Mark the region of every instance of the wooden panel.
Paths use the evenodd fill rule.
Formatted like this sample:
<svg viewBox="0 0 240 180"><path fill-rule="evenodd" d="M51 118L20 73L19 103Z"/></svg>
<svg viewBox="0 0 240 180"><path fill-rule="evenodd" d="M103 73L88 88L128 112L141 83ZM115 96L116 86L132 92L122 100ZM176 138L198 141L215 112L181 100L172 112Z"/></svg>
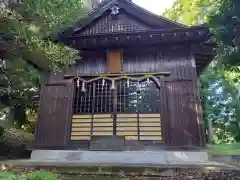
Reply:
<svg viewBox="0 0 240 180"><path fill-rule="evenodd" d="M117 114L117 116L118 118L123 117L130 118L137 117L137 114Z"/></svg>
<svg viewBox="0 0 240 180"><path fill-rule="evenodd" d="M126 135L137 136L138 134L138 132L117 132L117 135L126 136Z"/></svg>
<svg viewBox="0 0 240 180"><path fill-rule="evenodd" d="M73 127L72 129L72 133L74 131L91 131L91 127Z"/></svg>
<svg viewBox="0 0 240 180"><path fill-rule="evenodd" d="M161 127L139 127L140 131L161 131Z"/></svg>
<svg viewBox="0 0 240 180"><path fill-rule="evenodd" d="M160 119L160 114L139 114L140 119L142 117L159 117Z"/></svg>
<svg viewBox="0 0 240 180"><path fill-rule="evenodd" d="M93 119L93 122L113 122L113 119L109 118L106 118L102 119Z"/></svg>
<svg viewBox="0 0 240 180"><path fill-rule="evenodd" d="M117 131L137 131L138 129L138 127L117 127Z"/></svg>
<svg viewBox="0 0 240 180"><path fill-rule="evenodd" d="M74 123L73 122L72 127L90 127L91 125L91 123Z"/></svg>
<svg viewBox="0 0 240 180"><path fill-rule="evenodd" d="M113 132L93 132L93 135L104 136L113 135Z"/></svg>
<svg viewBox="0 0 240 180"><path fill-rule="evenodd" d="M117 123L117 126L128 126L126 127L131 126L137 126L137 123L124 123L120 122L122 123Z"/></svg>
<svg viewBox="0 0 240 180"><path fill-rule="evenodd" d="M102 50L94 50L94 52L90 50L82 50L81 53L81 59L83 60L77 61L77 64L68 69L67 74L71 74L75 75L80 74L94 74L92 73L100 74L107 73L107 68L106 53Z"/></svg>
<svg viewBox="0 0 240 180"><path fill-rule="evenodd" d="M34 136L33 143L34 148L44 148L53 147L62 148L68 145L70 138L71 126L73 97L74 91L74 85L73 81L69 81L64 85L55 85L59 82L63 80L63 76L64 74L60 72L54 73L48 73L43 80L40 97L40 102L37 121L36 128ZM48 86L45 85L48 84Z"/></svg>
<svg viewBox="0 0 240 180"><path fill-rule="evenodd" d="M72 123L78 123L91 122L93 120L91 119L72 119Z"/></svg>
<svg viewBox="0 0 240 180"><path fill-rule="evenodd" d="M156 126L154 127L158 126L162 126L161 125L160 123L144 123L140 122L139 125L140 126L154 126L152 127Z"/></svg>
<svg viewBox="0 0 240 180"><path fill-rule="evenodd" d="M113 127L93 127L93 131L113 131Z"/></svg>
<svg viewBox="0 0 240 180"><path fill-rule="evenodd" d="M71 140L90 140L91 137L89 136L71 136Z"/></svg>
<svg viewBox="0 0 240 180"><path fill-rule="evenodd" d="M160 122L160 118L139 118L139 121L142 122Z"/></svg>
<svg viewBox="0 0 240 180"><path fill-rule="evenodd" d="M112 114L95 114L94 113L93 118L111 118L112 116Z"/></svg>
<svg viewBox="0 0 240 180"><path fill-rule="evenodd" d="M80 136L85 135L91 135L91 132L72 132L71 135L73 136L78 135L82 135Z"/></svg>
<svg viewBox="0 0 240 180"><path fill-rule="evenodd" d="M126 122L124 121L128 122L126 121L133 122L137 121L137 118L117 118L117 122Z"/></svg>
<svg viewBox="0 0 240 180"><path fill-rule="evenodd" d="M128 140L138 140L138 136L125 136L125 139Z"/></svg>
<svg viewBox="0 0 240 180"><path fill-rule="evenodd" d="M140 136L140 140L154 140L159 141L157 140L161 141L162 139L162 137L160 136Z"/></svg>
<svg viewBox="0 0 240 180"><path fill-rule="evenodd" d="M176 78L189 78L191 79L196 78L196 68L192 61L194 60L190 53L189 49L176 49L172 50L171 47L166 48L149 46L149 47L123 49L123 72L126 73L152 72L171 72L171 77Z"/></svg>
<svg viewBox="0 0 240 180"><path fill-rule="evenodd" d="M111 123L93 123L93 126L96 127L100 127L109 126L113 126L113 122Z"/></svg>
<svg viewBox="0 0 240 180"><path fill-rule="evenodd" d="M73 115L73 119L91 119L92 117L92 115Z"/></svg>
<svg viewBox="0 0 240 180"><path fill-rule="evenodd" d="M168 131L171 131L169 139L169 144L172 146L202 146L204 137L202 131L203 128L198 118L197 109L197 97L195 93L194 82L192 81L186 81L180 80L178 81L166 82L168 90L168 108L169 110Z"/></svg>
<svg viewBox="0 0 240 180"><path fill-rule="evenodd" d="M156 136L161 136L162 134L160 131L158 132L140 132L140 135L143 136L147 135Z"/></svg>
<svg viewBox="0 0 240 180"><path fill-rule="evenodd" d="M157 22L151 23L155 25L144 24L142 20L139 20L139 18L134 18L138 16L133 16L123 12L122 11L119 15L118 13L118 18L111 18L113 17L110 12L102 16L92 24L84 29L83 31L78 32L79 34L90 35L100 34L119 33L127 33L132 32L141 31L149 29L153 29L156 28L156 23ZM161 29L162 27L163 26L167 26L169 29L169 25L164 22L165 23L161 23Z"/></svg>
<svg viewBox="0 0 240 180"><path fill-rule="evenodd" d="M122 71L122 59L120 50L108 50L107 53L107 65L108 69L107 67L109 73L121 73Z"/></svg>

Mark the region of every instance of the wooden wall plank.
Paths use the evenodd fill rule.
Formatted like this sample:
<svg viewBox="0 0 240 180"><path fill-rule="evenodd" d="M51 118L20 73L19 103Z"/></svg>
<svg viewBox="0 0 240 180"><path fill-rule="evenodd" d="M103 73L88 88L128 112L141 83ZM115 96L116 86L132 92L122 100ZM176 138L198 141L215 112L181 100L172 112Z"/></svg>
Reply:
<svg viewBox="0 0 240 180"><path fill-rule="evenodd" d="M159 122L160 123L161 122L160 118L139 118L139 121L142 122Z"/></svg>
<svg viewBox="0 0 240 180"><path fill-rule="evenodd" d="M92 115L73 115L73 119L88 119L92 118Z"/></svg>
<svg viewBox="0 0 240 180"><path fill-rule="evenodd" d="M140 140L149 140L162 141L162 137L160 136L140 136Z"/></svg>
<svg viewBox="0 0 240 180"><path fill-rule="evenodd" d="M53 147L61 149L67 146L70 141L70 137L72 116L72 108L74 89L74 83L72 82L66 83L65 86L56 86L53 84L63 80L64 73L60 72L56 73L52 72L47 75L43 85L42 86L41 96L37 122L36 130L33 144L34 148L44 148ZM48 87L44 85L49 84ZM53 128L55 129L53 132Z"/></svg>
<svg viewBox="0 0 240 180"><path fill-rule="evenodd" d="M125 136L125 139L128 140L138 140L138 136Z"/></svg>
<svg viewBox="0 0 240 180"><path fill-rule="evenodd" d="M124 117L128 118L137 117L137 114L133 114L135 113L131 114L117 114L117 118L122 118L120 117L126 118Z"/></svg>
<svg viewBox="0 0 240 180"><path fill-rule="evenodd" d="M139 117L142 118L149 118L154 117L152 118L156 117L159 117L160 119L160 114L155 114L157 113L153 114L139 114Z"/></svg>
<svg viewBox="0 0 240 180"><path fill-rule="evenodd" d="M71 136L71 140L90 140L91 136Z"/></svg>
<svg viewBox="0 0 240 180"><path fill-rule="evenodd" d="M119 50L108 50L107 53L107 65L108 73L121 73L122 71L122 60L121 51Z"/></svg>
<svg viewBox="0 0 240 180"><path fill-rule="evenodd" d="M137 118L117 118L117 122L134 122L138 120Z"/></svg>
<svg viewBox="0 0 240 180"><path fill-rule="evenodd" d="M202 146L203 144L202 124L200 123L199 118L197 112L197 98L194 92L194 81L170 81L166 83L169 91L168 94L168 108L169 112L168 131L171 132L171 136L169 138L169 142L171 146Z"/></svg>

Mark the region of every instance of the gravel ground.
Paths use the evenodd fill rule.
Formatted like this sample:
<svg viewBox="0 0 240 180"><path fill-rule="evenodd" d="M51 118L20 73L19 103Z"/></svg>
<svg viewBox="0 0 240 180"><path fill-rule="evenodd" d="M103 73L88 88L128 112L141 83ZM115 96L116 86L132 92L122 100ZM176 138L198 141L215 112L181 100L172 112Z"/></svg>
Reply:
<svg viewBox="0 0 240 180"><path fill-rule="evenodd" d="M62 179L77 180L149 180L147 179L152 180L240 180L240 171L233 171L229 170L231 171L212 172L211 173L195 172L190 171L188 172L183 172L173 177L150 177L144 176L132 177L134 176L129 177L111 176L88 175L80 176L71 176L65 177Z"/></svg>

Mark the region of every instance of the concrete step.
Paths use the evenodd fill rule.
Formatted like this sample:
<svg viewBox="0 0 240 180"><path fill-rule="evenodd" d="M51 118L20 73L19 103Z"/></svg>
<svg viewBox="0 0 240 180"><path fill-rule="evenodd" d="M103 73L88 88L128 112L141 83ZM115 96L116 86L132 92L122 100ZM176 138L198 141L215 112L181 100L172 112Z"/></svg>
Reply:
<svg viewBox="0 0 240 180"><path fill-rule="evenodd" d="M121 151L118 152L114 151L80 151L58 150L34 150L31 155L31 161L57 161L62 163L67 162L67 163L72 162L86 164L143 164L141 165L148 164L178 164L191 163L189 164L202 163L207 163L209 160L207 152L201 151L203 152L179 151Z"/></svg>

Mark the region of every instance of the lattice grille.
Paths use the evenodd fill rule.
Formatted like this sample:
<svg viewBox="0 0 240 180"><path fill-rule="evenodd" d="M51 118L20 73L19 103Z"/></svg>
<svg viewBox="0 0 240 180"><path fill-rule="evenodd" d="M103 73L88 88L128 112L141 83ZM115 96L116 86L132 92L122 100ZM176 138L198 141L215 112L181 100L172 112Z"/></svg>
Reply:
<svg viewBox="0 0 240 180"><path fill-rule="evenodd" d="M115 113L155 113L160 112L160 99L159 94L160 92L153 81L144 81L139 83L135 82L129 82L126 80L117 81L115 91L111 90L111 83L102 81L103 80L98 80L98 81L87 84L85 93L81 91L82 87L76 87L75 101L74 106L74 114L81 113ZM116 107L116 110L113 108Z"/></svg>
<svg viewBox="0 0 240 180"><path fill-rule="evenodd" d="M99 136L103 135L106 136L116 135L125 136L126 140L162 141L162 133L160 115L160 99L159 94L160 92L153 81L134 82L130 82L126 80L123 80L115 82L115 90L111 89L112 84L108 81L108 82L100 80L87 84L85 92L82 92L82 87L76 87L74 110L75 115L73 117L72 131L71 140L90 140L92 136L96 135Z"/></svg>
<svg viewBox="0 0 240 180"><path fill-rule="evenodd" d="M74 113L109 113L113 112L112 93L112 92L110 88L110 84L105 83L103 85L101 80L95 82L87 84L86 90L85 92L81 92L82 86L76 87L75 99L74 108Z"/></svg>

